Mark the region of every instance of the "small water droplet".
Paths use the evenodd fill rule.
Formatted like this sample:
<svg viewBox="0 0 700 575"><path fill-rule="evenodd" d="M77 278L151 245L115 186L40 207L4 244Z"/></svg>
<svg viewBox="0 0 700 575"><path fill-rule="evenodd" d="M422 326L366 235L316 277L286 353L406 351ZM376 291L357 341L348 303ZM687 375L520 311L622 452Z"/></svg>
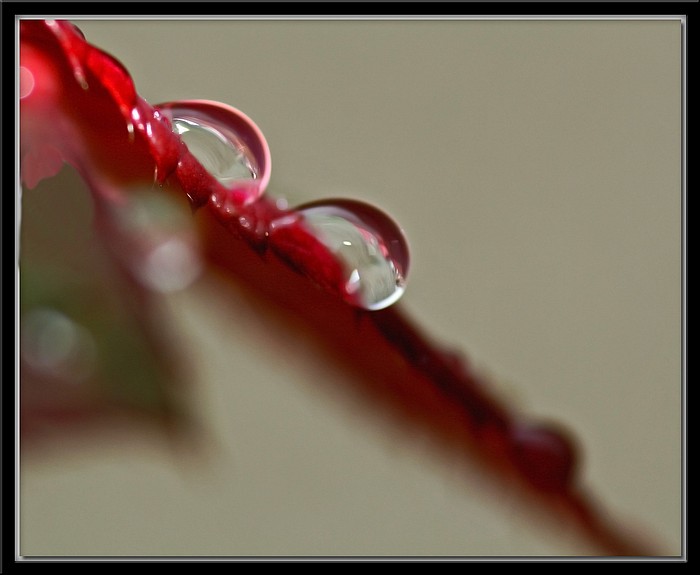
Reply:
<svg viewBox="0 0 700 575"><path fill-rule="evenodd" d="M24 99L31 95L34 89L36 83L32 71L28 67L20 66L20 71L19 78L20 82L19 93L20 99Z"/></svg>
<svg viewBox="0 0 700 575"><path fill-rule="evenodd" d="M217 179L227 189L241 191L243 204L256 200L264 191L269 181L271 165L269 148L264 137L259 129L245 114L234 108L220 103L202 100L193 100L165 103L157 106L161 113L170 120L174 131L178 134L191 153L211 175Z"/></svg>
<svg viewBox="0 0 700 575"><path fill-rule="evenodd" d="M523 474L533 487L547 491L563 491L569 487L574 479L577 461L577 449L569 435L563 430L546 425L528 424L521 423L514 426L511 432L512 447L516 465L520 467Z"/></svg>
<svg viewBox="0 0 700 575"><path fill-rule="evenodd" d="M58 310L51 308L36 308L23 315L21 325L21 355L23 360L36 371L46 376L67 382L78 383L82 382L93 372L95 365L96 345L89 331Z"/></svg>
<svg viewBox="0 0 700 575"><path fill-rule="evenodd" d="M409 257L407 240L398 225L382 211L369 204L352 200L331 200L307 204L298 208L297 212L303 217L304 223L313 233L342 263L347 273L346 291L348 302L368 310L377 310L385 308L396 302L404 294L409 263Z"/></svg>
<svg viewBox="0 0 700 575"><path fill-rule="evenodd" d="M147 288L165 293L169 293L186 288L198 278L202 271L203 266L199 252L199 247L192 228L191 217L182 204L178 203L171 197L154 191L133 189L129 195L129 202L116 208L113 214L113 221L118 223L122 240L113 247L114 252L132 271L135 277Z"/></svg>

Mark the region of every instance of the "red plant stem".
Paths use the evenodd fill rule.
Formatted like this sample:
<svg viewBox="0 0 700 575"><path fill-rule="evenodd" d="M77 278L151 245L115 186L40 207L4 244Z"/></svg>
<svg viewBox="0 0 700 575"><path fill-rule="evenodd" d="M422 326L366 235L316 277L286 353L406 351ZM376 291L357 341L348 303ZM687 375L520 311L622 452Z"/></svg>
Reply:
<svg viewBox="0 0 700 575"><path fill-rule="evenodd" d="M357 376L358 383L370 398L433 432L457 453L466 451L508 482L520 485L538 502L575 525L603 555L652 555L651 548L606 519L578 483L578 449L569 434L557 426L529 421L494 396L487 381L473 371L457 354L446 352L423 335L398 306L370 313L351 306L342 300L344 282L339 263L306 228L294 220L295 210L282 210L266 197L230 213L222 208L221 195L227 192L194 158L158 111L138 97L128 73L117 61L86 42L72 25L65 23L22 22L22 41L29 55L39 56L61 83L61 91L50 95L56 99L55 107L75 124L83 142L64 145L64 158L79 169L101 201L111 201L99 193L154 177L171 192L186 195L193 207L208 261L274 310L279 321L298 326L344 368ZM272 223L284 216L290 220L288 224L277 228ZM66 136L58 135L51 144L61 147Z"/></svg>
<svg viewBox="0 0 700 575"><path fill-rule="evenodd" d="M226 277L245 287L252 297L263 300L263 307L275 309L274 317L296 333L308 333L328 358L337 362L345 372L351 373L369 402L395 414L409 426L428 429L455 455L478 461L511 487L518 486L535 505L548 508L553 519L559 518L576 527L600 555L623 556L653 556L652 546L642 538L628 532L609 519L578 484L576 469L577 451L570 436L557 426L543 425L527 421L494 396L487 380L469 368L465 360L430 341L398 306L375 312L354 309L327 293L310 286L308 280L293 271L273 253L262 255L252 252L245 241L232 240L227 229L217 223L210 212L203 210L197 216L208 259Z"/></svg>

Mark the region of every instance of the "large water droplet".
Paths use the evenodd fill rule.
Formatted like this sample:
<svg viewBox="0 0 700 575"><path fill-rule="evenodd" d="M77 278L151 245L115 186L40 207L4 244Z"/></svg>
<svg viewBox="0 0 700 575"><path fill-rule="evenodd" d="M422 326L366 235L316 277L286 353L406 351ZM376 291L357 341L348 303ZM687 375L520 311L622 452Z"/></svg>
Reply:
<svg viewBox="0 0 700 575"><path fill-rule="evenodd" d="M246 115L234 108L221 103L203 100L192 100L171 102L156 106L171 122L174 131L179 134L191 153L203 166L214 177L227 189L246 189L245 203L253 201L263 193L269 181L271 166L269 147L261 131Z"/></svg>
<svg viewBox="0 0 700 575"><path fill-rule="evenodd" d="M407 240L398 225L382 211L369 204L352 200L330 200L303 205L296 210L303 218L304 223L312 232L342 263L347 275L346 291L348 301L364 309L377 310L385 308L396 302L404 293L409 263L409 257Z"/></svg>

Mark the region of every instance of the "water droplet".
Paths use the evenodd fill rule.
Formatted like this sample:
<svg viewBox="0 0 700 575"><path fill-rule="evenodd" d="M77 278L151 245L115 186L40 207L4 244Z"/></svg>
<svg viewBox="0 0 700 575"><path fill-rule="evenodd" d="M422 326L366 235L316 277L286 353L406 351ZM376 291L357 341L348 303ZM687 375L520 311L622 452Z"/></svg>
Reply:
<svg viewBox="0 0 700 575"><path fill-rule="evenodd" d="M95 366L96 346L92 336L89 331L58 310L50 308L37 308L28 312L23 316L21 324L21 355L23 360L36 371L46 376L73 383L84 381L93 371Z"/></svg>
<svg viewBox="0 0 700 575"><path fill-rule="evenodd" d="M395 222L384 213L372 205L352 200L328 200L300 206L297 211L303 218L304 223L313 233L342 263L347 273L346 291L348 302L368 310L377 310L385 308L396 302L404 294L409 262L408 244L403 232Z"/></svg>
<svg viewBox="0 0 700 575"><path fill-rule="evenodd" d="M170 120L174 130L186 145L190 152L213 177L229 190L244 191L243 203L249 203L257 199L264 191L269 181L271 166L269 147L259 128L244 114L235 108L216 102L201 100L193 100L165 103L157 106L161 113Z"/></svg>
<svg viewBox="0 0 700 575"><path fill-rule="evenodd" d="M191 217L182 205L169 196L153 191L131 190L128 202L114 209L113 219L119 226L120 242L112 247L116 256L124 262L140 282L147 288L165 293L169 293L186 288L200 276L203 266L199 252L199 247L192 226Z"/></svg>
<svg viewBox="0 0 700 575"><path fill-rule="evenodd" d="M525 424L518 424L511 431L511 438L515 462L520 468L522 473L532 486L538 489L548 491L563 491L569 487L574 478L577 460L577 450L572 440L565 431L545 425Z"/></svg>
<svg viewBox="0 0 700 575"><path fill-rule="evenodd" d="M145 257L140 270L142 280L149 288L165 293L179 291L189 286L198 278L202 270L202 266L199 255L193 246L182 238L172 237L155 246Z"/></svg>
<svg viewBox="0 0 700 575"><path fill-rule="evenodd" d="M35 81L34 76L32 72L28 67L20 66L19 82L20 86L19 91L20 99L23 99L31 95L34 89L35 85Z"/></svg>

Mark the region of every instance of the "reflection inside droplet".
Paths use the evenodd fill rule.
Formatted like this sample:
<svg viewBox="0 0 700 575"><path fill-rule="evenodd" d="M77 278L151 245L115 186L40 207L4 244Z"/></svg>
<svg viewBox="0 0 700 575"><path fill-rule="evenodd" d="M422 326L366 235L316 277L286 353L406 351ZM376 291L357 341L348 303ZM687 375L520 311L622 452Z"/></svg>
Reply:
<svg viewBox="0 0 700 575"><path fill-rule="evenodd" d="M43 375L75 383L83 381L93 372L95 365L96 347L92 336L89 331L58 310L47 308L29 310L21 319L21 357L30 367Z"/></svg>
<svg viewBox="0 0 700 575"><path fill-rule="evenodd" d="M210 174L227 187L235 185L236 181L256 179L256 172L248 157L219 131L212 127L203 123L180 118L174 118L172 123L174 129L179 135L190 151Z"/></svg>
<svg viewBox="0 0 700 575"><path fill-rule="evenodd" d="M298 211L303 217L305 223L319 240L341 261L347 273L347 279L345 287L348 301L364 309L377 310L385 308L396 302L404 294L409 261L407 241L400 228L385 214L373 206L362 202L347 200L333 200L301 206Z"/></svg>

